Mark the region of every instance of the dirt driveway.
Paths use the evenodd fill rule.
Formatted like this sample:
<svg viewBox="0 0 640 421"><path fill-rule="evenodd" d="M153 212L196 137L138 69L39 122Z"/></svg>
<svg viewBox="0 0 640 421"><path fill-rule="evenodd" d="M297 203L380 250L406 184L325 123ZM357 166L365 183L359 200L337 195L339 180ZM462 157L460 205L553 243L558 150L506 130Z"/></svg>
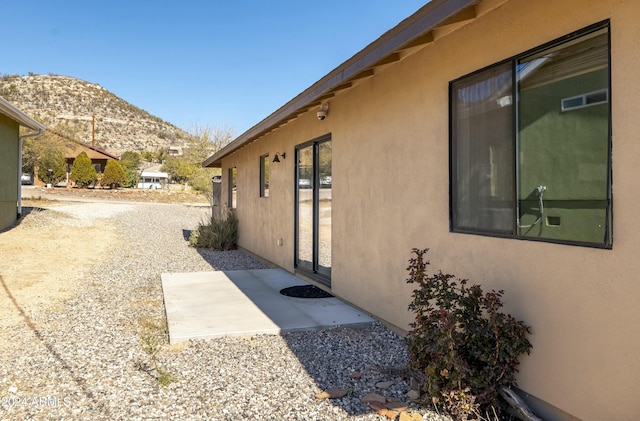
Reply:
<svg viewBox="0 0 640 421"><path fill-rule="evenodd" d="M72 297L76 289L92 266L108 255L119 242L113 225L100 203L105 201L178 203L183 202L206 203L206 198L200 195L183 193L173 194L159 191L82 189L49 189L38 187L24 187L23 192L23 218L17 226L0 233L0 285L4 291L0 296L0 328L4 328L20 321L22 317L15 304L20 302L20 307L24 312L34 311L41 305L54 305ZM80 217L64 212L59 212L55 209L63 207L71 201L93 202L94 211ZM58 223L54 224L46 223L47 219L55 219Z"/></svg>
<svg viewBox="0 0 640 421"><path fill-rule="evenodd" d="M117 238L110 223L105 219L85 219L81 221L68 214L55 211L59 203L49 202L27 202L23 203L24 211L29 212L19 225L0 234L0 278L4 292L0 297L0 327L4 328L20 321L21 317L14 303L19 302L24 312L34 311L40 304L52 305L71 297L84 274L117 244ZM40 229L45 218L55 218L64 222L60 224L48 224L48 229ZM77 237L79 224L81 224L83 238L100 239L89 244ZM47 210L43 210L39 206L46 206Z"/></svg>

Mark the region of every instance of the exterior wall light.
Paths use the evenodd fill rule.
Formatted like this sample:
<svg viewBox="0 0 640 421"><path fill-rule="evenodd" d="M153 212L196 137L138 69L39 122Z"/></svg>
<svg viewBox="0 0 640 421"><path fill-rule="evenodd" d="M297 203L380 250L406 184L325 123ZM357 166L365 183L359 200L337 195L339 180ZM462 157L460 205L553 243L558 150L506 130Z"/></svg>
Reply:
<svg viewBox="0 0 640 421"><path fill-rule="evenodd" d="M275 163L279 163L280 161L278 154L279 155L284 159L286 158L286 153L284 152L282 153L275 153L275 156L272 162Z"/></svg>
<svg viewBox="0 0 640 421"><path fill-rule="evenodd" d="M327 117L328 110L329 108L329 104L327 103L323 103L325 104L322 104L317 112L317 116L318 120L322 121L323 120Z"/></svg>

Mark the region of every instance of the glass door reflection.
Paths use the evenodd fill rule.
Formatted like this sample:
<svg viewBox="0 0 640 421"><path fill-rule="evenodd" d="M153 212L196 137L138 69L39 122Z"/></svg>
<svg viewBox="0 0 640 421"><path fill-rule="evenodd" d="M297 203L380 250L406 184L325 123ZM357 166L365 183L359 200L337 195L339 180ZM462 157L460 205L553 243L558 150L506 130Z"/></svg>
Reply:
<svg viewBox="0 0 640 421"><path fill-rule="evenodd" d="M296 149L297 166L296 171L296 268L321 275L323 279L330 283L331 269L331 228L332 206L332 156L331 141L328 136L300 146Z"/></svg>

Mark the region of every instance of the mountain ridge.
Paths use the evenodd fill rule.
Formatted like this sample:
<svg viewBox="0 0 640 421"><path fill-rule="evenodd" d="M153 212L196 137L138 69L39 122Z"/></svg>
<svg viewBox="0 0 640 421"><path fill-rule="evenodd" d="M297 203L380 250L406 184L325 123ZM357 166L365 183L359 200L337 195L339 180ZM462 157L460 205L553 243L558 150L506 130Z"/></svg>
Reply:
<svg viewBox="0 0 640 421"><path fill-rule="evenodd" d="M97 147L117 155L127 151L144 152L142 151L156 152L162 148L176 147L183 148L196 138L187 132L127 102L100 85L69 76L29 74L25 76L15 75L5 75L0 78L0 96L49 128L74 140Z"/></svg>

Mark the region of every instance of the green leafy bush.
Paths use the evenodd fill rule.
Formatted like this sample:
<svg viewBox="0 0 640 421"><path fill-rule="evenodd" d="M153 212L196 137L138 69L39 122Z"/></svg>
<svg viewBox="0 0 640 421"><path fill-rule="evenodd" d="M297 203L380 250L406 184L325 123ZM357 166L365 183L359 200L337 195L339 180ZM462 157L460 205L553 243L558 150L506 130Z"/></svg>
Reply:
<svg viewBox="0 0 640 421"><path fill-rule="evenodd" d="M67 174L66 171L66 162L63 154L58 148L46 148L38 160L38 164L37 175L40 180L48 184L54 185L66 179Z"/></svg>
<svg viewBox="0 0 640 421"><path fill-rule="evenodd" d="M138 173L137 175L138 168L140 164L140 156L137 152L131 151L125 151L120 157L120 162L125 172L125 176L126 180L123 186L126 187L135 187L137 183Z"/></svg>
<svg viewBox="0 0 640 421"><path fill-rule="evenodd" d="M124 169L121 164L117 160L109 159L106 165L102 176L100 180L100 186L107 186L110 188L116 188L125 185L127 181L126 176Z"/></svg>
<svg viewBox="0 0 640 421"><path fill-rule="evenodd" d="M518 357L524 353L529 353L532 346L526 336L531 333L529 326L500 311L504 291L493 291L484 293L479 285L468 286L468 279L456 279L454 275L440 272L430 275L425 272L429 262L423 258L428 249L412 249L415 257L409 260L409 277L406 282L418 284L409 308L416 316L407 340L413 368L423 373L426 379L422 389L436 402L440 403L458 420L472 419L493 409L499 414L503 406L499 394L500 387L516 386L515 376L519 363Z"/></svg>
<svg viewBox="0 0 640 421"><path fill-rule="evenodd" d="M94 183L97 179L97 174L91 160L83 150L75 159L72 165L70 179L79 187L84 188Z"/></svg>
<svg viewBox="0 0 640 421"><path fill-rule="evenodd" d="M234 212L229 212L226 219L216 219L212 217L208 223L200 223L197 230L193 231L189 239L190 245L200 248L210 248L216 250L228 250L235 249L237 244L237 238L238 220Z"/></svg>

